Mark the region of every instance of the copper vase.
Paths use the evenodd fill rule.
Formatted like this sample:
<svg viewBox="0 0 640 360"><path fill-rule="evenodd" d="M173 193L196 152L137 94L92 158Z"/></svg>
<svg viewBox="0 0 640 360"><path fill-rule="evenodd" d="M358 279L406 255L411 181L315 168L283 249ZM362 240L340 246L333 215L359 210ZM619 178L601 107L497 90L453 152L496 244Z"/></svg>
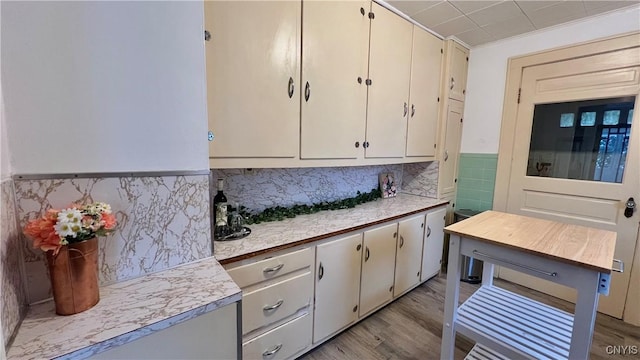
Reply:
<svg viewBox="0 0 640 360"><path fill-rule="evenodd" d="M63 246L55 257L52 251L47 251L47 257L56 312L60 315L72 315L87 310L97 304L99 300L98 275L98 241L95 237L88 240Z"/></svg>

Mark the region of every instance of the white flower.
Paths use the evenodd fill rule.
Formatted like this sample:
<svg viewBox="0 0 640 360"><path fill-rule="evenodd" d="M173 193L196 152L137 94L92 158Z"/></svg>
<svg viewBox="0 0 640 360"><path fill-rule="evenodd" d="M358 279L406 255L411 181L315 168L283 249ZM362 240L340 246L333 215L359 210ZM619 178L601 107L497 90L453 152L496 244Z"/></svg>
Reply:
<svg viewBox="0 0 640 360"><path fill-rule="evenodd" d="M77 233L78 232L75 232L73 228L75 227L73 224L65 222L58 222L54 227L56 232L61 238L65 238L68 236L76 237Z"/></svg>
<svg viewBox="0 0 640 360"><path fill-rule="evenodd" d="M86 206L85 209L89 214L94 215L105 213L109 214L111 213L111 209L110 205L102 202L97 202Z"/></svg>
<svg viewBox="0 0 640 360"><path fill-rule="evenodd" d="M58 224L62 223L71 224L77 224L79 225L82 219L82 215L79 209L70 208L60 211L57 218L57 222Z"/></svg>

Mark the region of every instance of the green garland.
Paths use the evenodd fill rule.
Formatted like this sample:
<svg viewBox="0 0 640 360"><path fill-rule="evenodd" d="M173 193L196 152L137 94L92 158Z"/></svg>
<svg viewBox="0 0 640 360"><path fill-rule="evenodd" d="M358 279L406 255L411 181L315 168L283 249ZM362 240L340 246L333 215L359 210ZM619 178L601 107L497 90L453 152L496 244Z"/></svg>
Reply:
<svg viewBox="0 0 640 360"><path fill-rule="evenodd" d="M339 200L328 202L315 203L311 205L296 205L289 207L278 206L266 209L261 212L254 214L250 213L244 206L240 206L239 214L244 217L246 225L259 224L263 222L281 221L287 218L293 218L299 215L316 213L325 210L335 210L353 208L357 205L377 200L382 196L379 187L367 193L362 193L358 191L355 197L347 198ZM230 210L233 211L232 207Z"/></svg>

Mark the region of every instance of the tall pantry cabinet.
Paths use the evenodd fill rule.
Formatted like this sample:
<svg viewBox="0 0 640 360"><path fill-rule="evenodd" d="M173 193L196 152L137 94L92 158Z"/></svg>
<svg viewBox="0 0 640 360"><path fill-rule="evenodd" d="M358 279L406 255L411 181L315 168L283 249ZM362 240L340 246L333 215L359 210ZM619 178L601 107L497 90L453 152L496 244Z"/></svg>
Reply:
<svg viewBox="0 0 640 360"><path fill-rule="evenodd" d="M454 199L456 191L458 168L463 120L464 99L466 94L466 83L469 54L469 50L453 40L447 40L445 50L445 61L446 65L443 84L444 112L442 116L440 134L440 148L438 153L439 165L438 194L439 198Z"/></svg>

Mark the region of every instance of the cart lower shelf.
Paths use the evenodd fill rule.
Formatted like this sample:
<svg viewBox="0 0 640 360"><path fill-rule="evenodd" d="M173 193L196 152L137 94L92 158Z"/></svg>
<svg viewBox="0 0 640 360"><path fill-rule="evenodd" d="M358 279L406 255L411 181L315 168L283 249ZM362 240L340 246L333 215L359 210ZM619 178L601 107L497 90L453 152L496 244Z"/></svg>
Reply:
<svg viewBox="0 0 640 360"><path fill-rule="evenodd" d="M489 352L496 352L506 358L527 358L556 360L569 358L569 354L573 324L573 315L495 286L482 286L463 304L459 307L455 324L456 331L484 346L479 346L477 357L472 359L484 359Z"/></svg>
<svg viewBox="0 0 640 360"><path fill-rule="evenodd" d="M489 348L478 343L479 344L475 344L471 351L467 355L463 360L509 360L508 358Z"/></svg>

